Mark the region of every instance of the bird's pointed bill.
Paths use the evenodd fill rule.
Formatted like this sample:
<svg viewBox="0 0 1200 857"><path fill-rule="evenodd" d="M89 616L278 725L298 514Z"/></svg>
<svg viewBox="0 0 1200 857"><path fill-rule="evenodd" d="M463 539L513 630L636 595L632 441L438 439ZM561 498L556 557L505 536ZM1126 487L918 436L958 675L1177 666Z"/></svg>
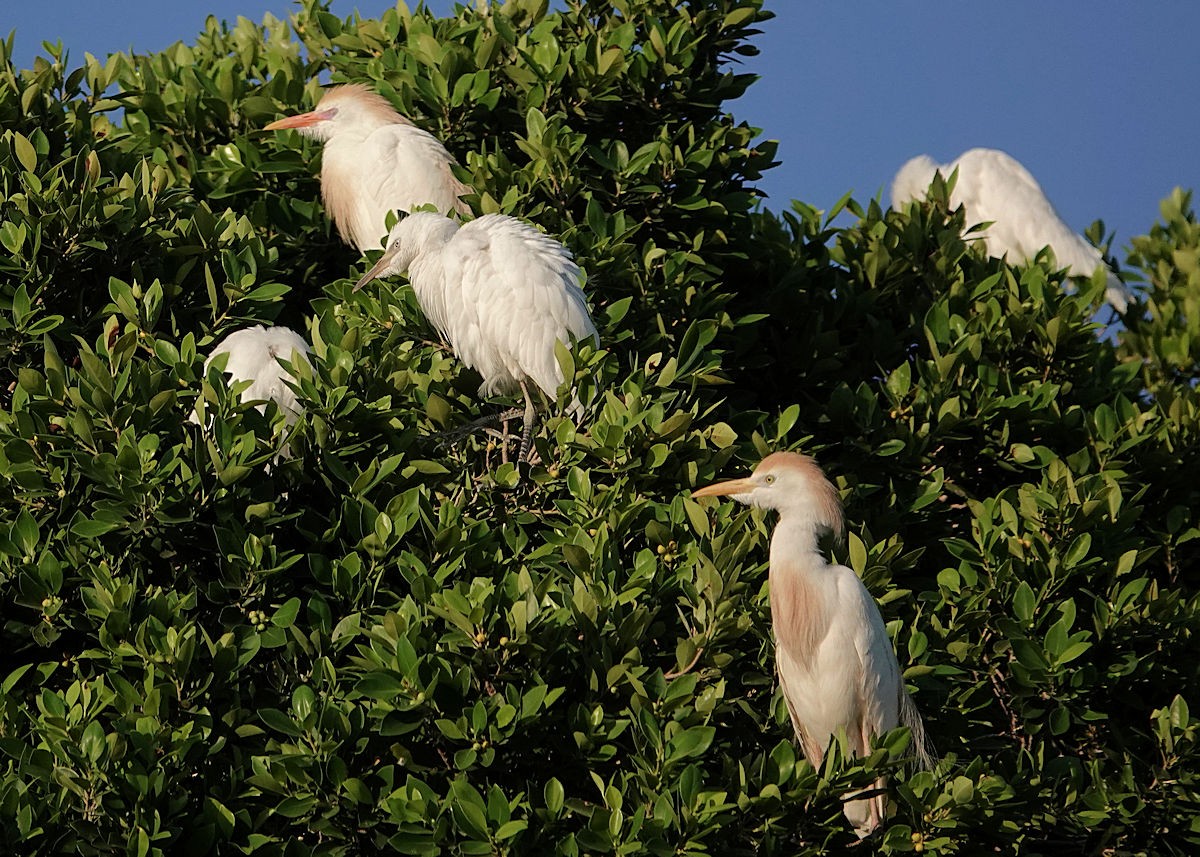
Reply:
<svg viewBox="0 0 1200 857"><path fill-rule="evenodd" d="M398 251L398 247L393 246L386 249L376 263L358 280L352 291L357 291L373 280L385 274L392 260Z"/></svg>
<svg viewBox="0 0 1200 857"><path fill-rule="evenodd" d="M756 486L752 479L748 477L722 482L696 489L691 493L694 498L721 496L734 496L736 500L738 495L749 494Z"/></svg>
<svg viewBox="0 0 1200 857"><path fill-rule="evenodd" d="M284 129L309 127L330 117L327 111L311 111L286 117L272 122L264 126L264 130L280 130Z"/></svg>

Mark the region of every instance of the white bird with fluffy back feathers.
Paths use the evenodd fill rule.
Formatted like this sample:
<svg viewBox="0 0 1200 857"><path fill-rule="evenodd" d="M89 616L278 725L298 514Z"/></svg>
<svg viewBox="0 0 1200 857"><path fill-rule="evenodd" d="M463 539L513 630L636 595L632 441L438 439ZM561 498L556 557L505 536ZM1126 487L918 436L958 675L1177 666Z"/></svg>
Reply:
<svg viewBox="0 0 1200 857"><path fill-rule="evenodd" d="M274 401L285 418L286 425L292 425L303 410L288 383L295 383L295 377L281 365L278 358L294 363L298 360L308 361L309 346L301 336L290 328L279 326L267 328L260 325L232 332L216 345L204 363L205 375L215 359L222 354L228 354L224 369L231 387L238 382L251 381L250 385L239 393L239 401L261 401L256 407L261 412L265 411L266 401ZM194 409L189 421L199 424L199 418Z"/></svg>
<svg viewBox="0 0 1200 857"><path fill-rule="evenodd" d="M441 213L469 216L472 211L460 197L472 190L457 179L450 168L455 161L438 139L398 113L384 97L360 84L347 84L328 89L314 110L280 119L265 126L265 130L293 129L324 144L321 174L321 191L325 207L343 239L362 252L379 248L387 234L386 219L388 212L407 212L430 203Z"/></svg>
<svg viewBox="0 0 1200 857"><path fill-rule="evenodd" d="M403 217L390 232L388 247L378 261L355 285L356 291L374 278L406 272L423 312L465 364L482 374L481 395L511 392L520 387L525 400L524 430L519 457L524 459L529 451L535 415L527 381L532 380L552 401L564 377L555 355L555 342L569 343L569 338L599 342L582 287L584 275L563 245L526 223L506 215L490 214L461 225L446 217L429 212L420 212ZM570 407L578 418L583 410L576 398Z"/></svg>
<svg viewBox="0 0 1200 857"><path fill-rule="evenodd" d="M948 164L938 164L926 154L912 158L898 171L892 186L892 207L899 209L910 201L925 197L936 172L948 181L956 168L959 173L949 199L952 207L964 207L968 226L986 222L991 224L978 237L985 241L989 255L999 258L1008 255L1013 262L1028 263L1044 246L1053 250L1056 260L1071 276L1090 277L1104 262L1100 252L1063 222L1035 179L1021 163L1003 151L985 148L973 148ZM1107 280L1106 299L1121 314L1127 310L1132 294L1112 270L1105 266Z"/></svg>
<svg viewBox="0 0 1200 857"><path fill-rule="evenodd" d="M854 757L868 754L872 739L901 724L909 727L918 762L927 768L932 762L922 720L902 681L900 668L878 607L865 586L852 569L827 562L818 550L818 535L827 530L841 536L844 517L838 493L811 457L779 451L766 457L750 476L693 490L693 497L731 496L735 501L777 511L779 516L770 544L769 593L775 644L776 670L795 733L808 760L818 768L833 737L843 729ZM844 796L843 812L861 838L880 825L886 810L885 780L876 782L881 793L868 797Z"/></svg>

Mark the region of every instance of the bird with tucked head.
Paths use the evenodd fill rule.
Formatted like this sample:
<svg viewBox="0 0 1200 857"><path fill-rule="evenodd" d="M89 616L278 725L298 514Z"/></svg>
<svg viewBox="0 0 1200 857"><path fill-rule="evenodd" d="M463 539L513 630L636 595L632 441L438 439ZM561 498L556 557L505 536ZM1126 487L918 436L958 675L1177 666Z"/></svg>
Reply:
<svg viewBox="0 0 1200 857"><path fill-rule="evenodd" d="M947 181L958 171L948 202L954 208L963 206L968 226L989 223L984 231L974 236L983 239L989 255L999 258L1008 257L1014 263L1029 263L1046 246L1053 251L1056 261L1073 277L1089 277L1103 266L1107 283L1106 299L1120 314L1125 312L1132 297L1128 288L1106 264L1100 252L1062 221L1038 183L1024 166L1004 151L975 147L948 164L939 164L927 155L916 156L904 164L895 177L892 188L892 208L899 209L911 201L924 198L937 172Z"/></svg>
<svg viewBox="0 0 1200 857"><path fill-rule="evenodd" d="M267 328L258 325L231 333L216 344L204 364L205 375L218 356L225 355L224 371L230 387L249 382L238 394L240 402L259 402L255 407L260 413L265 411L267 401L274 401L284 417L285 425L293 425L304 409L290 385L297 379L278 360L285 360L294 365L299 361L308 362L309 345L299 334L289 328L280 326ZM194 409L188 420L197 425L202 421ZM289 452L285 449L280 452L281 457L287 457Z"/></svg>

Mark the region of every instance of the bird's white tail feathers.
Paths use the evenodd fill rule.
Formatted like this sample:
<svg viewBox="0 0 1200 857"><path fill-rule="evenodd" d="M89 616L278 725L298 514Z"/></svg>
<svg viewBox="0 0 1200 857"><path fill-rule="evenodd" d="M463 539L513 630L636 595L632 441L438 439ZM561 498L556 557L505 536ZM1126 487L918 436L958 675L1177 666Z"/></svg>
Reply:
<svg viewBox="0 0 1200 857"><path fill-rule="evenodd" d="M1129 287L1109 268L1106 272L1107 283L1106 288L1106 300L1118 313L1123 314L1128 310L1129 303L1134 297Z"/></svg>
<svg viewBox="0 0 1200 857"><path fill-rule="evenodd" d="M573 394L570 402L566 409L577 423L583 420L585 413L584 407L578 396Z"/></svg>
<svg viewBox="0 0 1200 857"><path fill-rule="evenodd" d="M909 727L911 734L911 745L919 768L927 770L932 769L936 763L937 758L924 727L922 718L914 702L905 689L901 688L899 704L899 718L900 724Z"/></svg>

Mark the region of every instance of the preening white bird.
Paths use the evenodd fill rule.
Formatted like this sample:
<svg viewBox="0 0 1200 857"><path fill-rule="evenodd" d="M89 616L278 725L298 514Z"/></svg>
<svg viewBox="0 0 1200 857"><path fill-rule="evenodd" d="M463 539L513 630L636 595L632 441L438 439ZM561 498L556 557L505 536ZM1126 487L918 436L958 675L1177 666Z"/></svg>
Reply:
<svg viewBox="0 0 1200 857"><path fill-rule="evenodd" d="M268 328L258 325L231 333L216 345L205 362L204 369L206 375L210 365L221 354L228 354L224 370L231 386L238 382L250 381L250 385L238 394L241 402L262 401L256 408L261 412L265 411L267 400L273 400L285 417L286 424L292 425L303 410L288 383L295 383L295 377L278 362L279 357L293 364L300 360L308 363L309 346L299 334L287 327L277 326ZM190 421L200 423L197 414L193 411Z"/></svg>
<svg viewBox="0 0 1200 857"><path fill-rule="evenodd" d="M819 766L833 736L842 728L855 757L867 754L872 738L900 724L909 726L918 760L924 765L932 764L922 720L906 690L880 611L867 588L849 567L829 564L818 550L818 535L824 531L843 532L843 512L837 492L811 457L779 451L766 457L749 477L719 483L695 490L693 497L730 496L738 502L777 511L779 516L770 544L769 593L775 644L776 669L793 727L805 755L814 766ZM855 799L844 795L843 812L861 838L880 825L887 805L881 778L878 795Z"/></svg>
<svg viewBox="0 0 1200 857"><path fill-rule="evenodd" d="M390 232L388 247L374 266L356 283L355 291L377 277L406 272L423 312L463 362L482 374L481 396L522 390L525 404L521 459L529 453L535 411L527 382L531 380L552 402L564 377L554 354L556 341L569 345L569 337L599 343L583 290L584 275L564 245L509 215L490 214L461 225L446 217L428 212L420 212L403 217ZM583 413L577 398L570 406L577 418Z"/></svg>
<svg viewBox="0 0 1200 857"><path fill-rule="evenodd" d="M985 222L991 223L979 237L984 240L989 254L997 258L1007 256L1016 264L1031 261L1044 246L1052 249L1058 264L1072 276L1089 277L1105 262L1100 252L1063 222L1035 179L1023 165L1004 151L975 147L948 164L938 164L925 154L911 159L898 172L892 186L892 207L898 209L913 200L925 197L936 172L948 181L956 168L959 172L949 200L952 207L964 206L968 227ZM1125 313L1131 298L1130 292L1113 271L1105 266L1107 280L1106 299L1118 312Z"/></svg>
<svg viewBox="0 0 1200 857"><path fill-rule="evenodd" d="M470 216L470 208L460 197L471 190L454 176L450 167L455 161L438 139L398 113L384 97L357 83L329 88L314 110L280 119L265 126L266 131L293 128L323 143L321 190L325 207L343 239L362 252L379 248L387 234L386 217L389 212L406 212L430 203L440 212Z"/></svg>

